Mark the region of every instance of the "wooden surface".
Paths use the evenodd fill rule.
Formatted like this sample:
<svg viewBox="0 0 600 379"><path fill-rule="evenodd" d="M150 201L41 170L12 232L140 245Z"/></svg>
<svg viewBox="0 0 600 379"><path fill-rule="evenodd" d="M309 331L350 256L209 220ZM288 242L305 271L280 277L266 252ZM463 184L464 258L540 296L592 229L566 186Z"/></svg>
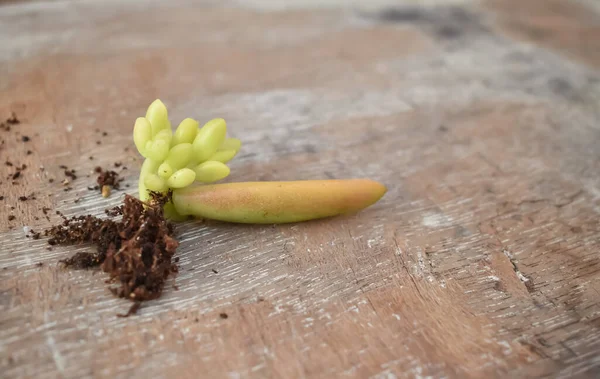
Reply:
<svg viewBox="0 0 600 379"><path fill-rule="evenodd" d="M414 1L338 2L299 1L132 2L90 1L21 2L0 6L0 115L4 120L14 111L23 123L1 133L0 160L29 166L13 186L7 178L15 168L2 165L0 233L0 376L4 378L171 377L287 378L292 377L594 377L600 374L600 16L595 2L554 0L429 1L421 8ZM123 162L125 183L135 187L139 160L132 148L131 133L134 120L158 96L169 106L171 119L225 117L232 135L244 140L243 153L233 162L231 181L367 177L384 182L390 189L380 203L357 215L295 225L251 226L188 222L178 225L180 273L161 299L144 304L137 317L117 318L130 304L110 295L102 272L63 270L56 261L86 247L46 249L46 241L25 239L24 226L38 230L60 221L54 214L48 222L39 209L46 206L69 215L87 213L102 214L104 208L121 202L123 190L106 199L86 187L94 184L93 167ZM64 192L62 164L75 169L79 178ZM36 201L17 200L35 191Z"/></svg>

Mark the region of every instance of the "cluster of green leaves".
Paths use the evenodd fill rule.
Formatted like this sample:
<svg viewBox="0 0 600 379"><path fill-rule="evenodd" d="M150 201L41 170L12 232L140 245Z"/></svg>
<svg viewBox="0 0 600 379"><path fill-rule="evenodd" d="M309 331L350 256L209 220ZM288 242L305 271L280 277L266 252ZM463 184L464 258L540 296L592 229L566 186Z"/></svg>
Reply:
<svg viewBox="0 0 600 379"><path fill-rule="evenodd" d="M235 138L226 138L227 128L225 120L219 118L208 121L205 125L199 128L199 122L190 118L184 119L173 133L165 105L158 98L149 107L145 117L140 117L136 120L133 133L134 142L139 153L146 158L142 166L139 181L139 195L141 200L145 201L149 198L148 190L159 192L165 192L170 189L177 189L189 186L195 182L206 183L212 183L223 179L229 175L230 170L226 163L233 159L240 149L241 141Z"/></svg>

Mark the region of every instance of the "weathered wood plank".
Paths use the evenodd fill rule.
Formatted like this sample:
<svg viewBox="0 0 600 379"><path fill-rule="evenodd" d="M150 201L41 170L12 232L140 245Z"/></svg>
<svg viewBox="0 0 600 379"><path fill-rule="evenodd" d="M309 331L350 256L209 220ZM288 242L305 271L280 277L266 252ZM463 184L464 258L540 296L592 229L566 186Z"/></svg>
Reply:
<svg viewBox="0 0 600 379"><path fill-rule="evenodd" d="M266 1L213 3L29 2L0 6L0 117L16 112L22 123L1 134L0 161L14 164L1 167L0 264L0 370L4 377L198 377L335 377L594 377L600 369L600 183L598 42L599 14L586 1L432 1L422 7L406 2L331 2L320 8L315 3ZM233 162L231 181L367 177L385 182L390 189L381 202L357 215L286 226L246 226L193 222L178 224L180 272L162 298L145 304L137 317L116 318L129 304L111 296L100 272L62 270L56 261L86 247L46 249L45 241L25 239L24 226L38 230L60 220L51 212L103 214L104 208L119 203L124 190L106 199L86 188L94 183L93 167L124 163L125 191L133 193L140 160L130 145L132 123L157 96L167 103L172 119L225 117L232 134L244 141L242 154ZM75 169L79 178L64 186L62 165ZM28 165L19 179L7 180L17 165ZM51 208L50 221L41 213L42 206ZM36 201L17 200L35 191Z"/></svg>

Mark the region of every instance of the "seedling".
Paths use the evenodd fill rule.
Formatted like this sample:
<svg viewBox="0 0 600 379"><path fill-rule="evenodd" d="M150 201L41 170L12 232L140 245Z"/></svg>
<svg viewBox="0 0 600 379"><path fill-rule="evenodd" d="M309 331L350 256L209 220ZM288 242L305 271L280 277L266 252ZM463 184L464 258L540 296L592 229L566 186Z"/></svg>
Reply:
<svg viewBox="0 0 600 379"><path fill-rule="evenodd" d="M198 121L188 118L182 121L173 133L165 105L159 100L155 100L149 107L145 116L136 120L133 133L134 142L140 154L146 158L141 168L139 180L139 196L141 201L148 201L150 191L165 193L172 191L172 202L165 204L165 214L171 219L179 219L186 215L237 223L284 223L304 221L359 211L377 202L387 191L383 184L367 179L290 181L286 182L249 182L210 184L226 178L230 173L230 169L226 164L235 157L241 147L241 140L227 137L227 128L225 120L220 118L210 120L200 128Z"/></svg>

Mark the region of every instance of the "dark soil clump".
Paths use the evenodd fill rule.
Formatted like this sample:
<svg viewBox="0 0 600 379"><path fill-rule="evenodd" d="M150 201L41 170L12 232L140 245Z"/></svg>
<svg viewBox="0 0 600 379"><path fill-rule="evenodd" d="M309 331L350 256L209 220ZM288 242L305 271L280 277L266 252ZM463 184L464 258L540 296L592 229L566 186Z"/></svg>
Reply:
<svg viewBox="0 0 600 379"><path fill-rule="evenodd" d="M27 169L27 165L23 164L19 166L12 163L13 162L6 161L5 164L6 166L13 167L15 168L15 172L11 174L6 178L8 179L12 179L13 181L19 178L24 170ZM15 183L14 181L13 186Z"/></svg>
<svg viewBox="0 0 600 379"><path fill-rule="evenodd" d="M116 189L120 189L120 184L124 179L120 178L117 172L110 170L104 170L100 167L96 167L95 172L99 174L97 178L97 182L100 187L105 186L103 185L108 185Z"/></svg>
<svg viewBox="0 0 600 379"><path fill-rule="evenodd" d="M100 189L103 197L109 197L112 189L120 189L120 184L124 179L119 177L119 175L117 172L110 170L104 170L98 166L94 171L99 174L97 180L98 185L94 187L88 187L89 190L91 188L95 190Z"/></svg>
<svg viewBox="0 0 600 379"><path fill-rule="evenodd" d="M51 238L47 241L51 245L70 245L90 242L96 246L96 252L81 252L61 261L66 267L76 269L86 269L99 266L102 270L110 275L110 282L118 282L120 286L109 288L114 295L137 302L157 298L161 296L167 278L179 270L172 260L179 243L173 238L173 227L164 219L163 206L169 197L155 194L148 205L133 197L126 195L123 205L112 209L106 213L110 216L122 215L121 220L103 219L89 215L67 218L61 223L45 231L44 235ZM126 316L135 313L139 307L134 304Z"/></svg>
<svg viewBox="0 0 600 379"><path fill-rule="evenodd" d="M12 116L6 120L6 124L11 125L15 125L20 124L20 120L18 119L16 114L14 112L10 115Z"/></svg>
<svg viewBox="0 0 600 379"><path fill-rule="evenodd" d="M29 194L31 195L25 196L21 196L17 199L20 201L23 201L36 200L35 194L33 193Z"/></svg>
<svg viewBox="0 0 600 379"><path fill-rule="evenodd" d="M4 122L0 122L0 130L2 130L8 132L11 130L11 126L20 124L20 121L17 117L15 113L12 113L11 117L10 117Z"/></svg>

